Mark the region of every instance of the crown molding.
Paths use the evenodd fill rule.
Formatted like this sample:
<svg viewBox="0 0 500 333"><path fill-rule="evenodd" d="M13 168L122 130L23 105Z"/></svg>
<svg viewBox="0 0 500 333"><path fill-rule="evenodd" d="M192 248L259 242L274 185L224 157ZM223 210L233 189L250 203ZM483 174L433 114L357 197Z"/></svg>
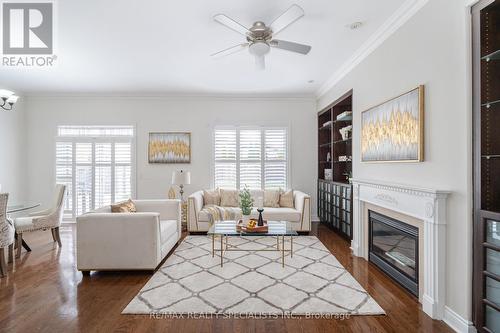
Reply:
<svg viewBox="0 0 500 333"><path fill-rule="evenodd" d="M339 68L316 92L316 97L319 98L323 96L351 71L366 58L403 25L421 9L430 0L406 0L388 20L354 53L352 57Z"/></svg>

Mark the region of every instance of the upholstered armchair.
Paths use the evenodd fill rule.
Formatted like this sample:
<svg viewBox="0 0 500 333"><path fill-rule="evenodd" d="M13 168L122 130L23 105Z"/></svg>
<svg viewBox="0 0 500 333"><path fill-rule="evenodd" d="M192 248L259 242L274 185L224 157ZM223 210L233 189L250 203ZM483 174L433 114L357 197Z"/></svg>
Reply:
<svg viewBox="0 0 500 333"><path fill-rule="evenodd" d="M61 241L59 233L59 228L62 222L64 207L64 201L66 189L66 185L57 184L55 190L53 202L51 208L46 210L32 213L27 217L16 218L14 223L17 236L17 249L16 258L19 258L21 254L22 244L22 233L40 230L46 230L51 229L53 239L61 247Z"/></svg>
<svg viewBox="0 0 500 333"><path fill-rule="evenodd" d="M14 228L10 220L8 220L6 212L7 209L8 195L7 193L0 193L0 277L4 277L7 273L7 267L5 259L4 249L8 247L8 261L11 262L13 261L13 254L14 232Z"/></svg>

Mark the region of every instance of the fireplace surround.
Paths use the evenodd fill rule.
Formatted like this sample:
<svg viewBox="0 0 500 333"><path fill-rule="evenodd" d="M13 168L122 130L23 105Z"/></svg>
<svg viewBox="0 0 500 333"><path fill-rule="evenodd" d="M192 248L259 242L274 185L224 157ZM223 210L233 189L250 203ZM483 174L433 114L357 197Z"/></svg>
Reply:
<svg viewBox="0 0 500 333"><path fill-rule="evenodd" d="M369 210L379 209L384 211L383 215L392 216L386 212L398 215L406 222L419 228L419 264L418 280L419 300L422 304L423 311L434 319L443 320L446 291L445 281L446 271L446 227L447 219L446 212L447 198L450 192L407 185L365 180L353 179L353 238L351 244L352 254L369 260L369 231L368 224Z"/></svg>

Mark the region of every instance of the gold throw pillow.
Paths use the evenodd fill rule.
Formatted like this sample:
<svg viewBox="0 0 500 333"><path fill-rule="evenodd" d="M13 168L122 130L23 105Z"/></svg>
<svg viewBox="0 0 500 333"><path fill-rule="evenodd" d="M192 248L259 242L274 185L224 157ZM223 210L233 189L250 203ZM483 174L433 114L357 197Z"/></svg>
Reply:
<svg viewBox="0 0 500 333"><path fill-rule="evenodd" d="M203 197L204 205L215 205L219 206L221 200L220 195L218 190L203 190Z"/></svg>
<svg viewBox="0 0 500 333"><path fill-rule="evenodd" d="M136 207L134 203L130 198L129 200L115 204L111 205L111 209L112 213L133 213L137 212Z"/></svg>
<svg viewBox="0 0 500 333"><path fill-rule="evenodd" d="M220 206L225 207L239 207L239 192L238 190L226 189L220 189Z"/></svg>
<svg viewBox="0 0 500 333"><path fill-rule="evenodd" d="M293 192L292 190L288 190L288 191L280 193L279 206L282 207L290 208L294 208Z"/></svg>
<svg viewBox="0 0 500 333"><path fill-rule="evenodd" d="M269 207L278 208L280 207L279 203L280 197L280 191L278 190L265 190L264 193L264 207Z"/></svg>

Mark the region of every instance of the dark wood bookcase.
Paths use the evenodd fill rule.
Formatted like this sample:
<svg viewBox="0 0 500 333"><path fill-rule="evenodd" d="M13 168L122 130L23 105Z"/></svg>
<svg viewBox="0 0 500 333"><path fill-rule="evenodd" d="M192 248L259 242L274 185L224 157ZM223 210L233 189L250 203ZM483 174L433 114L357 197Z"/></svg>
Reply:
<svg viewBox="0 0 500 333"><path fill-rule="evenodd" d="M326 224L343 236L348 239L352 239L352 187L349 182L349 179L352 175L352 129L348 138L342 137L340 130L348 126L352 126L352 92L351 90L329 106L318 113L318 216L321 222ZM326 179L324 171L331 169L331 179ZM351 112L350 116L340 118L338 117L346 111Z"/></svg>
<svg viewBox="0 0 500 333"><path fill-rule="evenodd" d="M474 267L473 282L474 324L479 332L500 332L500 0L483 0L473 7L473 57L474 79L473 107L474 131L474 236Z"/></svg>

